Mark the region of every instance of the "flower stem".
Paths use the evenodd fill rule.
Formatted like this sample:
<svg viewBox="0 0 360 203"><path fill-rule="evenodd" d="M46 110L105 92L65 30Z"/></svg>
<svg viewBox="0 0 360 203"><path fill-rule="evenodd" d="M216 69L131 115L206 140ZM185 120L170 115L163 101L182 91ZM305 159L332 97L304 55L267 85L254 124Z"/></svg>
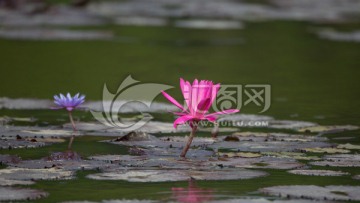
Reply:
<svg viewBox="0 0 360 203"><path fill-rule="evenodd" d="M188 139L188 140L180 156L181 157L185 158L186 154L189 149L193 139L195 135L196 129L197 131L197 127L195 124L193 127L192 125L192 130L189 138Z"/></svg>
<svg viewBox="0 0 360 203"><path fill-rule="evenodd" d="M68 149L71 150L73 141L74 141L75 136L75 132L77 131L72 115L71 111L67 112L69 113L69 118L73 128L73 132L69 142Z"/></svg>

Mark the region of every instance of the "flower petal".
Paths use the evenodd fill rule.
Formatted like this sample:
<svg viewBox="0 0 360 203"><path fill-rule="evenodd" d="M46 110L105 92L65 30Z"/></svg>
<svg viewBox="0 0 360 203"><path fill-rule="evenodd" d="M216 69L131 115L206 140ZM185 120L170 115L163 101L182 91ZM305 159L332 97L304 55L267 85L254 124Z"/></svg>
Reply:
<svg viewBox="0 0 360 203"><path fill-rule="evenodd" d="M205 119L211 122L215 122L217 118L215 117L217 116L205 116Z"/></svg>
<svg viewBox="0 0 360 203"><path fill-rule="evenodd" d="M211 99L207 98L199 102L198 107L197 105L196 117L201 117L205 114L206 114L208 109L206 108L209 106L210 100Z"/></svg>
<svg viewBox="0 0 360 203"><path fill-rule="evenodd" d="M163 91L161 91L161 92L166 99L167 99L176 106L183 111L185 111L183 107L172 97L170 95Z"/></svg>
<svg viewBox="0 0 360 203"><path fill-rule="evenodd" d="M179 125L186 123L188 121L193 119L193 116L189 115L186 115L182 116L178 118L174 121L173 125L176 130L178 124Z"/></svg>
<svg viewBox="0 0 360 203"><path fill-rule="evenodd" d="M198 92L199 88L198 81L196 78L193 82L192 86L190 102L191 106L191 111L193 115L195 115L197 110L198 102Z"/></svg>
<svg viewBox="0 0 360 203"><path fill-rule="evenodd" d="M211 84L211 88L208 93L208 97L210 98L210 102L206 108L209 109L212 105L217 96L218 91L220 87L220 86L219 82L218 84L214 85Z"/></svg>
<svg viewBox="0 0 360 203"><path fill-rule="evenodd" d="M186 103L187 107L188 108L190 109L191 102L190 104L191 98L191 90L192 88L189 82L184 80L181 77L180 79L180 86L184 99Z"/></svg>

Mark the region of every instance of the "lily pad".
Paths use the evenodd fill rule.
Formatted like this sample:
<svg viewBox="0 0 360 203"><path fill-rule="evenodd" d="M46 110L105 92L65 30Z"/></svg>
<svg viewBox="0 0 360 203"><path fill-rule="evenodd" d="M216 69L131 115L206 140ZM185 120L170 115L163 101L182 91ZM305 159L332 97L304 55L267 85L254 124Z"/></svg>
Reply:
<svg viewBox="0 0 360 203"><path fill-rule="evenodd" d="M330 40L339 41L358 42L359 44L360 40L360 30L356 30L351 32L343 32L335 30L331 28L323 28L317 31L317 35L321 38Z"/></svg>
<svg viewBox="0 0 360 203"><path fill-rule="evenodd" d="M0 98L0 108L3 109L48 109L51 107L52 103L50 100L38 99L30 99L22 98L14 99L5 97L1 97L3 98Z"/></svg>
<svg viewBox="0 0 360 203"><path fill-rule="evenodd" d="M99 155L97 156L92 156L88 158L94 160L109 162L110 163L128 162L136 162L148 159L147 157L140 156L122 155Z"/></svg>
<svg viewBox="0 0 360 203"><path fill-rule="evenodd" d="M165 18L151 17L132 16L130 17L119 17L115 19L115 24L122 25L127 25L144 26L164 26L167 24L167 20Z"/></svg>
<svg viewBox="0 0 360 203"><path fill-rule="evenodd" d="M260 191L266 194L275 195L279 195L282 197L292 197L308 199L321 200L332 200L337 201L335 200L346 201L356 201L360 200L360 196L359 192L360 190L360 186L325 186L325 187L310 185L289 185L285 186L276 186L260 189Z"/></svg>
<svg viewBox="0 0 360 203"><path fill-rule="evenodd" d="M114 140L115 141L145 141L153 139L151 138L149 134L142 132L137 132L133 131L131 132L130 132L125 135Z"/></svg>
<svg viewBox="0 0 360 203"><path fill-rule="evenodd" d="M127 200L123 199L125 200L104 200L100 203L153 203L156 201L150 200Z"/></svg>
<svg viewBox="0 0 360 203"><path fill-rule="evenodd" d="M234 1L228 1L220 2L213 0L208 0L205 9L196 9L199 2L192 2L174 1L169 9L169 2L157 1L141 1L141 5L138 1L124 1L117 2L109 1L96 1L87 6L87 10L92 14L108 17L112 17L116 14L120 13L124 16L132 16L172 18L185 18L189 16L196 19L219 19L242 20L257 21L280 20L291 20L311 22L339 22L349 22L353 21L357 22L357 19L349 19L345 14L352 13L357 13L359 6L351 1L344 1L340 6L336 2L328 1L320 1L315 4L311 2L307 1L289 0L285 1L281 0L273 0L270 2L276 6L267 5L262 2L254 3L255 2ZM327 12L319 12L322 8L326 8L331 11L331 15ZM278 101L287 102L286 98L278 98Z"/></svg>
<svg viewBox="0 0 360 203"><path fill-rule="evenodd" d="M48 138L56 138L69 137L73 135L73 129L65 130L59 127L53 126L42 127L32 126L1 126L0 124L0 134L4 135L5 136L0 137L5 139L7 138L11 139L16 138L17 135L24 139L43 138L43 139ZM81 135L78 131L76 135Z"/></svg>
<svg viewBox="0 0 360 203"><path fill-rule="evenodd" d="M175 26L178 27L184 28L201 29L239 29L243 28L243 24L241 22L237 21L214 20L212 20L192 19L190 20L179 20L175 22Z"/></svg>
<svg viewBox="0 0 360 203"><path fill-rule="evenodd" d="M237 132L232 134L232 137L236 137L240 141L273 141L294 142L305 142L322 141L326 141L329 140L325 137L314 136L306 135L293 134L279 133L271 133L251 132ZM225 139L228 137L225 137L224 141L228 141Z"/></svg>
<svg viewBox="0 0 360 203"><path fill-rule="evenodd" d="M12 180L1 178L0 179L0 186L6 186L21 185L30 185L35 183L35 182L27 180Z"/></svg>
<svg viewBox="0 0 360 203"><path fill-rule="evenodd" d="M12 201L29 200L33 200L48 196L48 194L47 193L39 190L23 188L4 187L0 187L0 201Z"/></svg>
<svg viewBox="0 0 360 203"><path fill-rule="evenodd" d="M303 169L305 170L291 170L287 172L298 175L318 176L338 176L349 175L349 173L340 171L324 170L309 170Z"/></svg>
<svg viewBox="0 0 360 203"><path fill-rule="evenodd" d="M0 122L4 124L8 124L8 123L16 121L17 122L25 122L32 123L37 121L37 119L32 117L11 117L3 116L5 117L0 117Z"/></svg>
<svg viewBox="0 0 360 203"><path fill-rule="evenodd" d="M323 158L326 160L321 161L317 161L311 162L309 163L313 165L324 166L343 167L360 167L360 155L358 154L340 154L336 155L328 155Z"/></svg>
<svg viewBox="0 0 360 203"><path fill-rule="evenodd" d="M243 169L238 170L229 170L207 171L183 170L134 170L114 171L88 175L87 177L91 179L102 180L125 180L131 182L157 182L180 181L185 181L193 178L196 180L235 180L255 178L265 176L268 174L260 171L249 170Z"/></svg>
<svg viewBox="0 0 360 203"><path fill-rule="evenodd" d="M244 152L235 152L221 153L221 152L217 154L220 156L226 157L228 158L239 157L246 158L250 158L261 157L261 154L260 153Z"/></svg>
<svg viewBox="0 0 360 203"><path fill-rule="evenodd" d="M9 39L15 39L38 40L97 40L101 39L104 40L108 40L113 38L113 33L109 31L92 31L88 30L86 31L77 31L68 29L40 28L6 28L4 29L0 29L0 38Z"/></svg>
<svg viewBox="0 0 360 203"><path fill-rule="evenodd" d="M98 122L79 122L76 124L78 130L83 132L87 132L87 134L90 134L106 136L114 136L125 135L130 132L125 129L113 127L106 126ZM184 125L180 126L176 129L174 128L172 123L161 122L157 121L150 121L145 124L145 125L138 129L137 128L137 132L154 133L169 133L184 132L188 132L192 131L190 127ZM136 121L123 121L122 123L125 125L132 125L136 123ZM69 129L73 128L72 127L70 123L64 124L64 128Z"/></svg>
<svg viewBox="0 0 360 203"><path fill-rule="evenodd" d="M340 132L348 130L356 130L360 128L357 126L348 125L344 125L342 126L314 126L306 127L298 129L299 132L304 132L321 133L333 133Z"/></svg>
<svg viewBox="0 0 360 203"><path fill-rule="evenodd" d="M34 142L25 140L7 139L0 139L0 149L10 149L27 148L33 148L42 147L46 145L44 142Z"/></svg>
<svg viewBox="0 0 360 203"><path fill-rule="evenodd" d="M182 159L178 157L180 151L176 151L176 155L168 156L147 155L143 156L116 155L110 155L96 156L90 157L90 159L99 160L109 163L118 163L118 168L122 167L145 168L149 168L153 167L165 169L189 169L206 170L211 169L208 160L208 155L199 155L198 151L195 153L188 153L187 155L188 159ZM207 158L201 158L205 156ZM115 166L111 168L116 168ZM217 167L212 167L215 168Z"/></svg>
<svg viewBox="0 0 360 203"><path fill-rule="evenodd" d="M8 168L4 169L0 169L0 178L7 180L17 180L21 181L26 180L49 180L66 179L70 179L73 177L74 173L70 171L67 171L59 169L52 168L48 169L36 169L16 168Z"/></svg>
<svg viewBox="0 0 360 203"><path fill-rule="evenodd" d="M166 149L174 148L178 148L182 149L184 146L188 138L187 136L181 137L176 136L170 137L164 137L158 138L154 136L149 135L146 139L142 139L137 141L128 140L130 141L124 141L120 139L116 139L109 141L105 141L114 144L118 144L128 146L133 146L145 148L149 149L154 148L168 148ZM206 146L211 144L215 142L212 138L207 138L195 137L191 145L193 148L200 147L204 148Z"/></svg>
<svg viewBox="0 0 360 203"><path fill-rule="evenodd" d="M291 169L298 168L304 166L304 164L300 163L293 159L286 158L266 157L260 157L256 158L233 158L214 160L210 164L226 167L247 168L261 168L280 169Z"/></svg>
<svg viewBox="0 0 360 203"><path fill-rule="evenodd" d="M337 146L337 148L342 149L356 150L360 150L360 145L355 145L348 143L346 144L341 144Z"/></svg>
<svg viewBox="0 0 360 203"><path fill-rule="evenodd" d="M104 163L103 161L89 160L65 160L67 159L61 160L50 160L47 158L43 159L33 160L25 160L18 163L13 163L8 165L14 167L28 169L48 169L52 168L57 169L61 169L66 171L87 170L101 169L108 168L116 167L117 166L109 163Z"/></svg>
<svg viewBox="0 0 360 203"><path fill-rule="evenodd" d="M342 137L335 137L331 139L333 140L348 140L355 139L355 137L346 137L340 136Z"/></svg>
<svg viewBox="0 0 360 203"><path fill-rule="evenodd" d="M0 154L0 164L16 163L19 163L21 160L18 156L12 155Z"/></svg>
<svg viewBox="0 0 360 203"><path fill-rule="evenodd" d="M269 200L262 198L254 199L250 199L250 198L248 199L229 199L223 200L211 201L208 203L319 203L318 201L306 200L301 200L297 199L293 200L284 199L276 200ZM332 203L329 201L320 201L323 203Z"/></svg>
<svg viewBox="0 0 360 203"><path fill-rule="evenodd" d="M269 135L269 133L255 132L236 132L232 134L232 136L241 137L268 137Z"/></svg>
<svg viewBox="0 0 360 203"><path fill-rule="evenodd" d="M39 136L41 137L33 136L21 136L17 134L16 136L4 136L4 135L0 137L0 149L7 149L28 148L33 148L42 147L51 144L55 143L64 142L65 140L60 138L54 137L49 137Z"/></svg>
<svg viewBox="0 0 360 203"><path fill-rule="evenodd" d="M331 148L323 148L317 147L315 148L306 148L302 149L302 151L316 153L332 153L330 154L337 153L350 153L350 151L345 149Z"/></svg>
<svg viewBox="0 0 360 203"><path fill-rule="evenodd" d="M320 160L321 158L317 156L308 156L304 153L296 152L262 152L261 154L268 156L270 156L282 158L290 158L298 160Z"/></svg>
<svg viewBox="0 0 360 203"><path fill-rule="evenodd" d="M206 146L209 148L217 150L218 149L224 149L236 151L260 152L288 152L299 151L302 149L312 147L328 147L333 146L327 142L317 141L281 141L282 139L277 140L279 141L266 140L268 141L252 141L230 142L225 142L227 141L219 142L215 142L214 144Z"/></svg>
<svg viewBox="0 0 360 203"><path fill-rule="evenodd" d="M184 145L188 139L188 136L170 136L168 137L160 137L159 139L165 142L172 142L176 143L178 142L182 145ZM216 141L212 138L202 137L196 137L193 139L193 143L195 143L195 145L208 145L213 143Z"/></svg>
<svg viewBox="0 0 360 203"><path fill-rule="evenodd" d="M71 201L61 202L64 203L153 203L158 201L148 200L128 200L124 199L122 200L104 200L100 202L86 201Z"/></svg>
<svg viewBox="0 0 360 203"><path fill-rule="evenodd" d="M161 157L178 158L181 153L182 149L183 148L151 148L149 149L143 149L145 154L151 159L151 158L156 157ZM201 161L199 160L206 160L211 157L215 155L216 154L212 151L201 149L204 147L200 147L194 146L187 152L186 158L193 160Z"/></svg>

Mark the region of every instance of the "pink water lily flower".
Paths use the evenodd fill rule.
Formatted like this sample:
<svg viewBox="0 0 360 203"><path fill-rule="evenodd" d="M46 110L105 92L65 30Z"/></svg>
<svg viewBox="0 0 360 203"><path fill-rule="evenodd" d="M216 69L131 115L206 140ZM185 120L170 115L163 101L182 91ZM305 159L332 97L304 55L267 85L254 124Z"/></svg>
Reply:
<svg viewBox="0 0 360 203"><path fill-rule="evenodd" d="M183 106L163 90L161 94L182 111L174 113L179 116L174 122L174 128L181 124L189 123L192 129L189 139L184 149L180 156L184 158L190 146L196 130L197 128L197 123L202 120L207 120L211 122L215 122L217 115L235 113L240 111L237 109L230 109L217 112L213 113L207 113L215 100L221 84L214 84L212 81L202 80L199 82L196 78L191 85L189 81L185 81L180 77L180 86L185 100L186 106Z"/></svg>
<svg viewBox="0 0 360 203"><path fill-rule="evenodd" d="M174 113L179 116L181 116L174 121L174 128L181 124L196 122L202 120L207 120L211 122L216 122L216 115L235 113L240 111L237 109L231 109L217 112L213 113L207 113L214 102L221 84L214 84L212 81L202 80L200 82L196 79L194 80L192 86L189 81L185 81L180 77L180 86L187 106L183 106L167 93L163 91L161 92L165 97L182 111Z"/></svg>

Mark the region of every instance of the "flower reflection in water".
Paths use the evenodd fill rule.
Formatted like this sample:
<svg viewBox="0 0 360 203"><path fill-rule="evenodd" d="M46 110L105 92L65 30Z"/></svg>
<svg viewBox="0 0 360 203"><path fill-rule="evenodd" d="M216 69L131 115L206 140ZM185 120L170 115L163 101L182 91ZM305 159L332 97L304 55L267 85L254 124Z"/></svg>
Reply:
<svg viewBox="0 0 360 203"><path fill-rule="evenodd" d="M191 179L189 181L189 186L186 188L177 188L173 187L172 190L172 198L176 200L177 202L186 203L197 203L209 201L213 199L213 190L209 189L205 189L197 187L195 180Z"/></svg>

